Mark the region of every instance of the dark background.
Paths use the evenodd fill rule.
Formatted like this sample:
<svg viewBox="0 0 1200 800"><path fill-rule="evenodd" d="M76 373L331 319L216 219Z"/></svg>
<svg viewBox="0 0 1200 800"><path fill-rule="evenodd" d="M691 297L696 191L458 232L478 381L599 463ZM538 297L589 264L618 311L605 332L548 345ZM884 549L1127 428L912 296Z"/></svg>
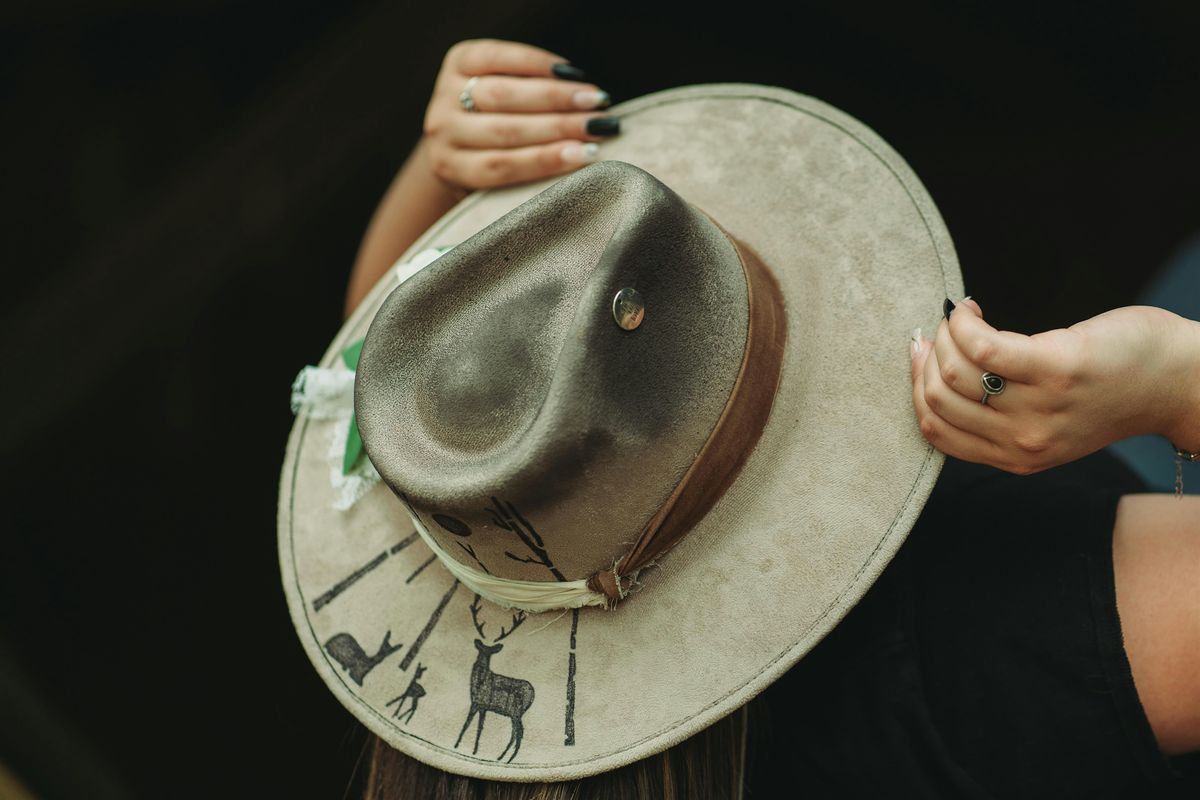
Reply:
<svg viewBox="0 0 1200 800"><path fill-rule="evenodd" d="M1172 250L1200 227L1200 105L1196 3L820 3L773 6L472 0L432 4L111 0L91 3L16 4L0 10L4 288L1 293L3 526L0 553L0 761L44 797L340 797L363 741L357 727L319 682L291 629L278 580L274 523L277 476L289 427L288 388L298 368L317 359L338 327L345 280L368 216L415 139L442 53L458 39L490 35L537 43L571 58L618 101L660 88L715 80L778 84L820 97L865 121L904 154L938 203L957 244L968 287L999 326L1028 332L1065 325L1131 301Z"/></svg>

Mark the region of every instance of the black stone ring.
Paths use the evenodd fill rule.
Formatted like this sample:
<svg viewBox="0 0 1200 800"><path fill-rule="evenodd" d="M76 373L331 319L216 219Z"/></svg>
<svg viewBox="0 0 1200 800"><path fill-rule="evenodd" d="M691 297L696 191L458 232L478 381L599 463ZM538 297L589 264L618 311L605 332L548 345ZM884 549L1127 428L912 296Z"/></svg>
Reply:
<svg viewBox="0 0 1200 800"><path fill-rule="evenodd" d="M990 396L999 395L1005 390L1006 382L1004 378L991 372L984 372L981 378L981 382L984 392L980 402L986 405Z"/></svg>

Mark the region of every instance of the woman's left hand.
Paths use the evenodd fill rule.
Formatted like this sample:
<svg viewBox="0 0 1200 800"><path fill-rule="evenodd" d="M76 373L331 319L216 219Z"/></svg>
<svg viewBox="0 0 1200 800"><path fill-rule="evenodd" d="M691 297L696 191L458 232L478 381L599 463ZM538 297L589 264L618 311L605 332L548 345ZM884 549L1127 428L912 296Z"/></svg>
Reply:
<svg viewBox="0 0 1200 800"><path fill-rule="evenodd" d="M984 321L980 306L965 298L938 327L933 343L922 337L912 344L912 401L923 437L944 453L968 461L988 464L1019 475L1036 472L1077 459L1125 437L1148 433L1162 434L1184 447L1197 444L1197 396L1200 386L1199 325L1162 309L1144 306L1118 308L1067 328L1027 336L996 329ZM1004 390L983 403L982 375L986 370L1005 378Z"/></svg>
<svg viewBox="0 0 1200 800"><path fill-rule="evenodd" d="M598 111L609 104L608 94L592 83L582 81L583 73L557 54L523 43L489 39L466 40L451 47L444 59L425 115L422 148L431 173L460 197L470 191L534 181L572 171L598 159L597 143L619 133L619 121ZM484 113L468 113L463 104L463 96L470 96L473 110Z"/></svg>

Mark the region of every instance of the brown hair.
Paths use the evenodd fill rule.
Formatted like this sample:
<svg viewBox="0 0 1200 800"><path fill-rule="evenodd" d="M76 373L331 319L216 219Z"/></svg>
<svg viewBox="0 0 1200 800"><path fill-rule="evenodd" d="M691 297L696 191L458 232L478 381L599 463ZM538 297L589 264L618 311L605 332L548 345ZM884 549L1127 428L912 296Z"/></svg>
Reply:
<svg viewBox="0 0 1200 800"><path fill-rule="evenodd" d="M764 723L752 702L688 739L664 751L619 768L588 777L552 783L521 783L489 781L452 774L422 763L394 749L372 734L366 744L368 760L363 797L368 800L651 800L739 800L752 745L748 740Z"/></svg>

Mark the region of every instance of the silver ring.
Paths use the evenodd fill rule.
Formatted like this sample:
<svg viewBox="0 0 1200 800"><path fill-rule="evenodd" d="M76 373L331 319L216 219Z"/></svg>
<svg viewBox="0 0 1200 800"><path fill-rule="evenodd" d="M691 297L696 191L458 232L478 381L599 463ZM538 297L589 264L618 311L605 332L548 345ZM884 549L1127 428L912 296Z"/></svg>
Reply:
<svg viewBox="0 0 1200 800"><path fill-rule="evenodd" d="M1002 377L991 372L984 372L981 377L981 382L984 392L980 403L986 405L990 396L1000 395L1006 387L1006 380Z"/></svg>
<svg viewBox="0 0 1200 800"><path fill-rule="evenodd" d="M478 80L479 76L472 76L466 83L459 96L459 101L466 112L473 112L477 111L476 105L471 95L471 91L474 87Z"/></svg>

